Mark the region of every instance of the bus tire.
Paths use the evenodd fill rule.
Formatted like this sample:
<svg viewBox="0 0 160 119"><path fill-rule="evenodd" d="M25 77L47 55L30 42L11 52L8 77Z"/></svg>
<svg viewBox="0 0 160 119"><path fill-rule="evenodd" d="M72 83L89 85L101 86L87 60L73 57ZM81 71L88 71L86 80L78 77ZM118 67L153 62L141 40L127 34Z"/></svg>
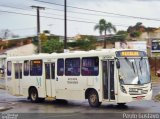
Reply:
<svg viewBox="0 0 160 119"><path fill-rule="evenodd" d="M101 105L101 101L100 103L99 100L98 94L95 90L91 90L89 93L88 97L88 101L91 107L99 107Z"/></svg>
<svg viewBox="0 0 160 119"><path fill-rule="evenodd" d="M31 102L38 103L39 101L38 93L36 89L35 88L31 88L31 90L29 92L30 97L31 101Z"/></svg>

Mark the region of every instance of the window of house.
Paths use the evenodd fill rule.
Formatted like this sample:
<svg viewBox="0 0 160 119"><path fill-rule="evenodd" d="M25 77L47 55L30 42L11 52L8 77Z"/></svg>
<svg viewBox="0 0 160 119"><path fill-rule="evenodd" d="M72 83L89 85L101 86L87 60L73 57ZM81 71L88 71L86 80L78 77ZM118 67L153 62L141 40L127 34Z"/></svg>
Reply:
<svg viewBox="0 0 160 119"><path fill-rule="evenodd" d="M87 58L82 58L82 67L81 72L83 76L98 76L99 72L99 58L97 57L85 57Z"/></svg>
<svg viewBox="0 0 160 119"><path fill-rule="evenodd" d="M79 76L80 74L80 58L69 58L65 60L65 75L68 76Z"/></svg>

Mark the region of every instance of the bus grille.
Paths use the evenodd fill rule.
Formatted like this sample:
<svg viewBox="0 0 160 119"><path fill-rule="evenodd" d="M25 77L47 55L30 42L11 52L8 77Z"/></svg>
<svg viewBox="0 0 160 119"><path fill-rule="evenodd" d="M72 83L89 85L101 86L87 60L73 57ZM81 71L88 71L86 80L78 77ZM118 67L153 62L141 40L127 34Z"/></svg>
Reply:
<svg viewBox="0 0 160 119"><path fill-rule="evenodd" d="M148 90L146 90L135 88L130 88L129 90L129 94L132 95L138 95L147 94L148 92Z"/></svg>

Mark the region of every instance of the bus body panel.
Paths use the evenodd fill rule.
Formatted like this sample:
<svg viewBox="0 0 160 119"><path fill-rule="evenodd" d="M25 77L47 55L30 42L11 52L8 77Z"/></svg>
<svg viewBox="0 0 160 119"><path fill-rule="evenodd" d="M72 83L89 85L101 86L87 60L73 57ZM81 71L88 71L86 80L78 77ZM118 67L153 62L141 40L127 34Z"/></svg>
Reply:
<svg viewBox="0 0 160 119"><path fill-rule="evenodd" d="M37 76L31 77L29 76L24 78L23 83L24 84L23 87L24 96L28 97L29 95L29 88L31 87L35 87L37 89L39 97L46 97L45 86L45 82L42 76Z"/></svg>
<svg viewBox="0 0 160 119"><path fill-rule="evenodd" d="M98 93L99 101L101 102L106 101L108 102L123 103L135 101L139 101L138 99L142 97L144 98L141 100L150 100L152 95L151 83L145 84L144 84L142 88L141 85L123 85L123 87L127 91L126 95L123 91L122 93L121 85L119 79L119 71L117 68L116 63L117 61L115 52L120 50L115 50L109 49L111 50L94 51L90 51L86 52L82 51L73 53L48 54L42 55L24 56L15 58L16 57L7 58L7 62L10 61L12 62L12 75L10 76L6 76L7 82L7 89L10 93L14 95L19 94L28 97L29 95L29 88L34 86L37 90L39 98L53 97L56 99L80 100L85 100L86 92L89 89L93 89ZM26 76L22 73L22 78L23 79L15 79L14 72L15 71L14 66L15 63L22 63L22 67L25 67L24 66L23 62L26 60L30 61L33 60L42 60L42 75L38 76L29 76L31 75ZM58 59L64 59L64 71L65 69L65 63L66 59L70 59L79 58L80 60L80 75L76 76L71 76L65 75L65 70L63 75L61 76L58 75ZM82 60L83 58L87 58L89 57L98 57L99 67L98 75L92 76L88 76L82 75ZM147 90L149 91L145 94L141 95L130 95L129 92L130 88L135 88L136 86L141 89L143 90ZM47 78L48 73L52 78ZM54 66L54 73L53 73L52 69L53 67L51 66ZM23 73L25 68L22 68ZM52 74L55 74L53 79ZM126 50L121 50L124 51Z"/></svg>

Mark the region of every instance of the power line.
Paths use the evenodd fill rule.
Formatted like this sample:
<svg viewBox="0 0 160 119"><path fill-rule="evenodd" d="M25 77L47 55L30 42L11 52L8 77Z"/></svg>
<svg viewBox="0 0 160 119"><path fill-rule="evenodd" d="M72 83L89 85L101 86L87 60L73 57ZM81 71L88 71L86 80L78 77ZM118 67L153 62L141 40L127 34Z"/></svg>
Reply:
<svg viewBox="0 0 160 119"><path fill-rule="evenodd" d="M29 11L33 11L31 10L30 10L22 8L16 7L5 5L0 5L2 7L4 7L16 9L24 10L27 11L25 10ZM63 15L61 15L47 12L41 12L43 13L52 15L61 16ZM87 20L92 20L90 19L86 19L78 17L75 17L69 16L67 17L80 19ZM59 11L59 10L58 9L58 11ZM63 10L62 9L62 11L63 11Z"/></svg>
<svg viewBox="0 0 160 119"><path fill-rule="evenodd" d="M9 11L0 10L0 12L2 12L14 14L24 15L29 16L36 16L36 15L24 13L15 12Z"/></svg>
<svg viewBox="0 0 160 119"><path fill-rule="evenodd" d="M113 17L117 17L120 18L117 16L111 16L105 15L93 14L82 12L66 11L68 12L82 14L91 15L98 16L102 16ZM1 7L5 7L10 8L23 10L28 11L33 11L31 10L18 7L11 6L5 5L0 5ZM90 20L89 21L92 19L86 19L78 17L67 16L70 18L75 18L75 19L88 20L86 21ZM47 12L41 12L43 13L53 15L59 16L63 16L64 15L55 14ZM64 12L64 10L61 10L49 8L47 7L49 9L59 11ZM115 25L118 26L127 27L130 25ZM45 8L46 8L46 7L45 6Z"/></svg>
<svg viewBox="0 0 160 119"><path fill-rule="evenodd" d="M91 19L87 19L79 17L76 17L68 16L68 18L72 18L84 20L93 20ZM47 14L54 15L62 17L63 15L53 13L45 12L41 12Z"/></svg>
<svg viewBox="0 0 160 119"><path fill-rule="evenodd" d="M109 17L122 18L126 18L126 17L112 16L99 14L91 13L81 12L71 11L69 10L66 12L78 14L87 15L98 16ZM64 12L64 10L54 9L55 8L45 7L48 9L56 11L60 11Z"/></svg>
<svg viewBox="0 0 160 119"><path fill-rule="evenodd" d="M94 12L102 13L106 14L110 14L120 16L132 18L137 19L149 20L156 21L160 21L160 19L156 19L150 18L140 17L128 15L115 13L110 12L106 12L92 9L83 8L74 6L68 6L70 5L66 6L71 8L83 10ZM43 1L39 0L32 0L35 1L43 3L51 4L60 6L64 6L64 5L56 3Z"/></svg>
<svg viewBox="0 0 160 119"><path fill-rule="evenodd" d="M14 31L23 30L35 30L37 28L35 27L30 27L26 28L23 28L13 29L9 29L13 31L14 30Z"/></svg>
<svg viewBox="0 0 160 119"><path fill-rule="evenodd" d="M68 11L66 12L74 13L78 14L76 13L81 14L85 15L83 14L87 15L98 16L103 16L107 17L105 16L109 17L113 17L120 18L117 16L112 16L104 15L96 14L81 12ZM30 10L22 8L16 7L5 5L0 5L1 7L5 7L10 8L24 10L31 11L33 10ZM85 20L89 20L91 19L86 19L78 17L75 17L69 16L67 17L73 18ZM54 9L47 7L47 9L53 10L57 11L64 12L64 10ZM62 16L62 15L50 13L48 12L41 12L44 13L52 15ZM46 8L46 7L45 6L45 8Z"/></svg>
<svg viewBox="0 0 160 119"><path fill-rule="evenodd" d="M11 6L1 5L0 6L3 7L11 8L15 9L26 10L28 11L28 9L19 8ZM60 16L64 16L62 15L57 14L46 12L41 12L43 13L53 15ZM88 20L92 20L90 19L86 19L78 17L75 17L69 16L68 17L77 19ZM30 9L29 11L31 11ZM59 9L58 11L60 11ZM63 11L63 10L62 9L62 11Z"/></svg>
<svg viewBox="0 0 160 119"><path fill-rule="evenodd" d="M0 5L1 7L13 8L13 9L27 10L28 11L28 9L20 8L19 7L17 8L17 7L13 7L13 6ZM68 16L69 18L81 19L81 20L91 20L91 19L84 19L84 18L80 18L80 17L72 17L72 16ZM46 14L50 14L50 15L63 16L58 14L49 13L49 12L41 12ZM88 13L86 13L87 15L96 15L96 14L88 14ZM58 10L56 9L57 11L63 11L64 12L63 10ZM79 13L79 12L73 12L73 13ZM85 13L81 13L81 14L85 14ZM50 7L49 9L51 9ZM30 12L31 10L29 10ZM72 11L69 11L72 12ZM98 15L98 14L97 14Z"/></svg>
<svg viewBox="0 0 160 119"><path fill-rule="evenodd" d="M2 5L0 4L1 7L5 7L10 8L23 10L31 11L33 11L28 9L17 7L5 5Z"/></svg>
<svg viewBox="0 0 160 119"><path fill-rule="evenodd" d="M8 11L0 10L0 12L2 12L14 14L24 15L29 16L36 16L36 15L24 13L15 12L11 11ZM78 20L68 19L68 21L76 22L87 23L94 24L98 24L96 22L88 21ZM44 18L54 19L61 20L65 20L63 18L59 18L46 16L40 16ZM120 25L116 24L115 26L128 27L130 27L125 25Z"/></svg>

